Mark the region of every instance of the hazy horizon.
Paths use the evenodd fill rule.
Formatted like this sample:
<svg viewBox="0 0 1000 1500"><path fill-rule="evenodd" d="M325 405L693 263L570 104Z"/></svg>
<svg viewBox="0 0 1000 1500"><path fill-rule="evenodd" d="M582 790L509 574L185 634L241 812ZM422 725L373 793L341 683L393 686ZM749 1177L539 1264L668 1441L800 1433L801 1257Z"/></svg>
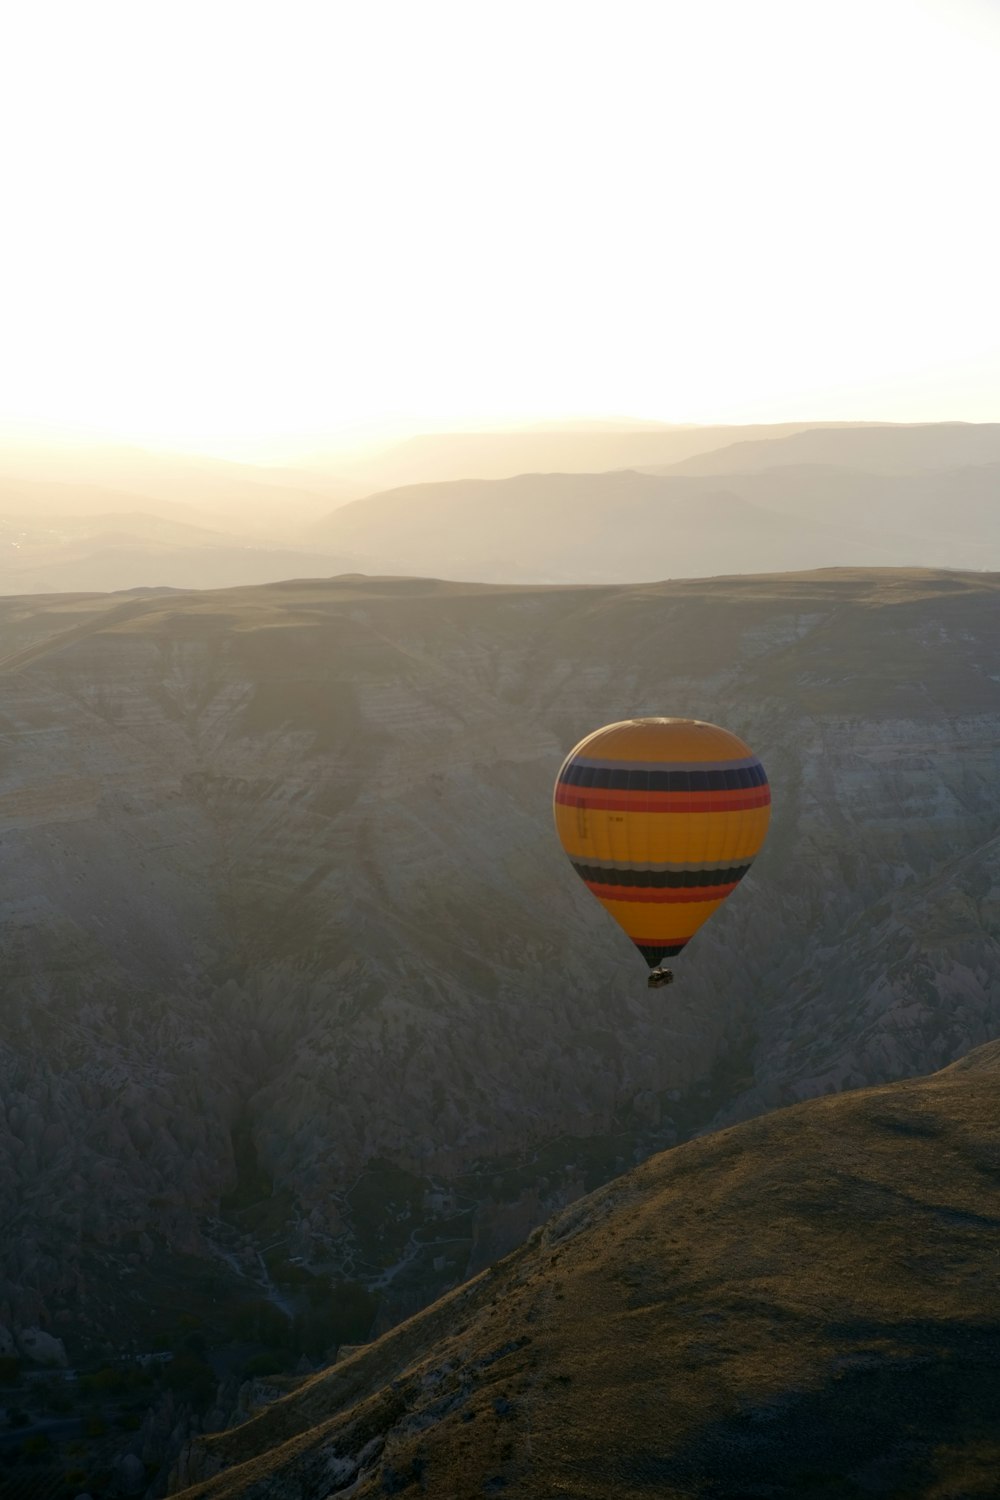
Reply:
<svg viewBox="0 0 1000 1500"><path fill-rule="evenodd" d="M43 455L57 464L64 455L128 452L176 460L185 458L264 470L291 468L307 474L312 469L330 479L338 464L346 474L365 467L394 448L414 440L533 434L613 434L710 431L730 427L774 428L792 425L806 429L825 427L922 427L987 426L1000 423L1000 402L995 415L981 418L955 416L899 418L823 414L811 417L777 415L766 421L744 422L722 418L694 422L595 414L520 421L499 419L437 424L404 423L364 436L331 433L325 446L289 443L237 451L224 443L141 440L125 431L95 431L63 426L26 425L20 428L0 427L0 478L6 464Z"/></svg>
<svg viewBox="0 0 1000 1500"><path fill-rule="evenodd" d="M188 453L99 444L0 449L0 595L113 593L140 588L209 589L350 574L433 577L475 583L620 583L845 567L920 567L1000 571L1000 424L852 424L713 427L597 422L420 435L370 452L352 464L257 466Z"/></svg>

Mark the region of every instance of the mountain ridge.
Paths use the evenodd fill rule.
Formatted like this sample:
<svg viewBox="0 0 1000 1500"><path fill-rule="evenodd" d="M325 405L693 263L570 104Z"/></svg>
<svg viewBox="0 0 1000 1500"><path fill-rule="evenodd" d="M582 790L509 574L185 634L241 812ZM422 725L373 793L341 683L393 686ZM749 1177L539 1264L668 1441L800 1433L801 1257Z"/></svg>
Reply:
<svg viewBox="0 0 1000 1500"><path fill-rule="evenodd" d="M882 425L844 429L811 428L754 442L737 442L684 458L673 466L675 473L714 474L806 462L829 462L843 464L848 458L852 465L868 472L907 474L942 468L1000 462L1000 423L949 423Z"/></svg>
<svg viewBox="0 0 1000 1500"><path fill-rule="evenodd" d="M749 441L807 430L852 428L878 424L812 421L768 424L694 424L664 427L655 430L628 428L594 432L572 427L554 430L522 429L422 434L361 458L350 472L382 489L400 483L439 482L480 477L503 478L519 472L560 470L587 472L678 460L721 447L739 437Z"/></svg>
<svg viewBox="0 0 1000 1500"><path fill-rule="evenodd" d="M526 474L507 479L464 481L402 487L349 503L312 528L311 535L325 544L377 563L384 571L398 571L404 558L408 569L487 581L590 582L637 582L666 576L685 577L807 569L814 566L919 561L906 555L914 546L912 537L825 524L812 517L795 517L728 492L722 484L706 491L703 484L628 469L599 474Z"/></svg>

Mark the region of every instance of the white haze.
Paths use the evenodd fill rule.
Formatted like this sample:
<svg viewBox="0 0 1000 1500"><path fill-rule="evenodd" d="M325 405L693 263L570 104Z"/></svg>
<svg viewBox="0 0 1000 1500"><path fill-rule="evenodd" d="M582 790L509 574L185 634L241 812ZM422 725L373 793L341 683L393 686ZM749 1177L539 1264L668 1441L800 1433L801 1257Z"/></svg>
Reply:
<svg viewBox="0 0 1000 1500"><path fill-rule="evenodd" d="M0 123L4 136L0 424L271 461L443 426L462 428L614 413L683 422L810 419L993 420L1000 381L994 214L1000 27L996 5L970 0L857 0L804 5L797 0L624 0L613 7L588 0L290 2L37 0L4 11Z"/></svg>

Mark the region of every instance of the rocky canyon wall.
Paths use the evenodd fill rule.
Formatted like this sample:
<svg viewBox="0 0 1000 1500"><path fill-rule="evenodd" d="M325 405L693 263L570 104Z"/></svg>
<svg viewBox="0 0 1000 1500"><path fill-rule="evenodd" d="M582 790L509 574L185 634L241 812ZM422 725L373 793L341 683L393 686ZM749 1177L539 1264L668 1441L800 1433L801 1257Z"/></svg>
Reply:
<svg viewBox="0 0 1000 1500"><path fill-rule="evenodd" d="M225 1208L255 1171L278 1207L284 1255L376 1283L394 1317L506 1248L547 1212L656 1145L802 1097L936 1068L1000 1031L997 943L1000 932L1000 579L887 570L620 587L510 589L356 578L224 592L81 601L0 604L0 892L4 929L0 969L0 1323L94 1333L174 1257L226 1260ZM772 836L749 878L678 963L672 991L649 994L641 961L570 870L551 832L550 787L563 755L584 732L613 719L658 712L720 721L747 738L767 766L775 798Z"/></svg>

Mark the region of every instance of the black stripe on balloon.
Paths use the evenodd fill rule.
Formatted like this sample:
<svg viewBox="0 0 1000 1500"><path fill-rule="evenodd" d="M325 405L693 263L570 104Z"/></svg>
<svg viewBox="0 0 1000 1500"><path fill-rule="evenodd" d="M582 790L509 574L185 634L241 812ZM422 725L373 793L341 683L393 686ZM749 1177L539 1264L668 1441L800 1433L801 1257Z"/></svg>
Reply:
<svg viewBox="0 0 1000 1500"><path fill-rule="evenodd" d="M682 951L685 944L681 943L671 946L648 946L640 944L635 944L650 968L654 968L666 957L674 957Z"/></svg>
<svg viewBox="0 0 1000 1500"><path fill-rule="evenodd" d="M572 762L560 772L559 780L562 784L598 789L608 789L641 792L693 792L748 789L769 784L762 764L721 770L687 771L616 769L588 766Z"/></svg>
<svg viewBox="0 0 1000 1500"><path fill-rule="evenodd" d="M728 885L738 883L750 869L750 862L737 866L707 870L666 871L632 870L573 862L573 868L582 879L588 882L611 886L647 888L670 888L685 889Z"/></svg>

